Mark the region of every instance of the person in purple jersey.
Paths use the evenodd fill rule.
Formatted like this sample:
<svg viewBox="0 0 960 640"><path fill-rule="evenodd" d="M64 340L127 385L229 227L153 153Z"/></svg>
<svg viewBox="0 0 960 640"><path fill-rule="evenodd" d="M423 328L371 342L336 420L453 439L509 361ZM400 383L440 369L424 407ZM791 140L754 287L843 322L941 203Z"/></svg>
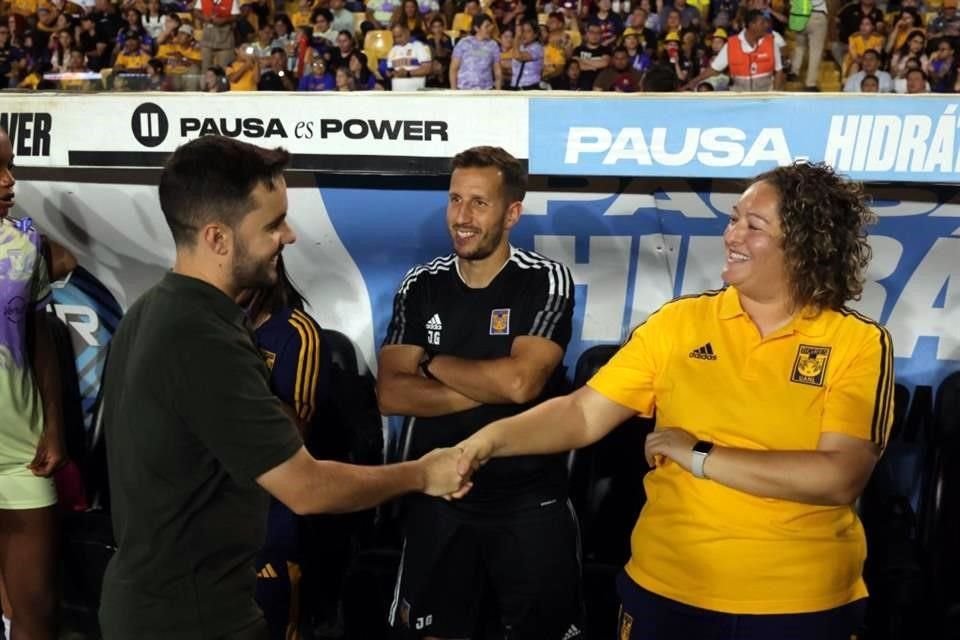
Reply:
<svg viewBox="0 0 960 640"><path fill-rule="evenodd" d="M17 640L52 640L55 636L55 508L57 496L51 476L65 461L58 368L44 309L51 294L46 265L39 251L39 234L29 220L16 220L8 216L14 203L13 150L9 136L0 128L0 303L5 318L0 324L0 576L3 588L3 612L11 619L13 635Z"/></svg>

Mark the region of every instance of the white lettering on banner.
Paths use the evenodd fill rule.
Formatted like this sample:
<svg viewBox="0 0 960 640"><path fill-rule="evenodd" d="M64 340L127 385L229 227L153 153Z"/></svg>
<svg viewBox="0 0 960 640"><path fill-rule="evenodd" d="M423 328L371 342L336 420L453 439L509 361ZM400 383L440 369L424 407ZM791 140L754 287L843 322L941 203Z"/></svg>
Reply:
<svg viewBox="0 0 960 640"><path fill-rule="evenodd" d="M630 322L627 331L637 326L662 305L673 298L674 284L682 236L675 235L649 234L639 237L637 252L637 261Z"/></svg>
<svg viewBox="0 0 960 640"><path fill-rule="evenodd" d="M615 139L611 130L601 127L569 127L564 160L564 164L578 164L583 154L603 154L602 165L615 165L624 161L632 161L639 165L652 166L682 167L696 160L704 166L721 168L738 166L752 167L762 162L789 164L793 160L783 130L779 128L763 128L751 142L743 130L730 127L704 129L693 127L684 129L684 137L680 151L672 152L667 150L668 127L654 127L649 134L649 143L644 129L636 127L626 127L618 131Z"/></svg>
<svg viewBox="0 0 960 640"><path fill-rule="evenodd" d="M629 265L632 240L631 236L591 236L589 242L590 260L585 263L576 261L574 236L539 235L534 238L536 251L565 264L570 268L575 284L587 286L581 339L591 341L619 341L622 336L622 329L628 280Z"/></svg>
<svg viewBox="0 0 960 640"><path fill-rule="evenodd" d="M840 171L896 172L935 173L953 173L960 170L960 158L956 138L958 123L956 104L950 104L935 122L930 116L914 114L905 116L889 115L832 115L823 159Z"/></svg>
<svg viewBox="0 0 960 640"><path fill-rule="evenodd" d="M921 336L939 336L937 359L960 360L960 335L957 331L960 320L960 262L957 257L960 252L960 238L950 237L938 239L913 273L901 293L886 324L893 336L895 355L899 357L911 357ZM946 292L943 308L936 308L934 304L945 286Z"/></svg>

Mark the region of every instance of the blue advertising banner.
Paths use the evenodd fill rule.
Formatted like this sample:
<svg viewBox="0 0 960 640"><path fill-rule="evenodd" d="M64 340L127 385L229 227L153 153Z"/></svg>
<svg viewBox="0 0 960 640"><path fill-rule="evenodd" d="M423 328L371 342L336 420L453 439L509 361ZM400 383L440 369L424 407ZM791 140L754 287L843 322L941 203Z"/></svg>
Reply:
<svg viewBox="0 0 960 640"><path fill-rule="evenodd" d="M730 209L739 194L734 182L620 179L554 179L538 186L525 200L525 211L510 237L515 246L535 249L570 266L576 285L575 330L564 362L571 370L580 354L591 345L621 342L648 314L673 297L719 286L723 255L721 237ZM870 187L880 219L870 235L874 253L862 300L851 305L887 325L894 340L897 380L908 384L937 384L947 373L960 368L960 260L960 207L951 200L955 191L942 187L874 187ZM446 190L439 184L419 190L397 190L320 187L321 198L336 234L357 266L370 301L374 353L384 338L395 291L407 268L452 251L445 221ZM349 324L360 319L338 318L349 334Z"/></svg>
<svg viewBox="0 0 960 640"><path fill-rule="evenodd" d="M744 178L796 160L824 161L850 177L861 180L952 183L957 180L960 163L957 108L960 102L949 96L903 96L817 97L792 94L788 96L672 97L611 99L602 97L567 99L534 98L530 100L530 172L543 175L668 176L719 178Z"/></svg>

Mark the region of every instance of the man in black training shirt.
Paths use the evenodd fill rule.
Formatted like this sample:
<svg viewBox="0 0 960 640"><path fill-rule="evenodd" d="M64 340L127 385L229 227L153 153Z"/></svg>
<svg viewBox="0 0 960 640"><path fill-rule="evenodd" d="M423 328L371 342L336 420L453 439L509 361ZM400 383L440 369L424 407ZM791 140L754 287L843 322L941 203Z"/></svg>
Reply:
<svg viewBox="0 0 960 640"><path fill-rule="evenodd" d="M160 179L160 204L173 234L177 252L174 269L130 308L113 339L104 382L104 416L114 529L118 548L107 569L102 592L101 624L106 640L262 640L267 628L254 600L255 576L251 559L264 542L268 492L299 514L363 509L411 490L443 495L461 489L462 479L456 472L457 450L436 451L411 464L367 468L314 459L306 452L291 418L269 388L267 368L253 341L249 322L235 300L243 290L271 285L276 281L278 256L296 237L286 221L287 199L283 171L289 155L281 149L270 151L230 139L210 135L181 146L169 160Z"/></svg>
<svg viewBox="0 0 960 640"><path fill-rule="evenodd" d="M519 220L527 181L521 163L500 148L476 147L454 157L446 219L455 252L408 271L395 297L393 315L380 356L378 395L382 413L414 417L409 453L415 457L438 446L456 444L492 420L518 413L553 394L563 377L560 364L572 331L573 281L568 268L533 252L510 246L509 231ZM407 501L404 552L390 616L393 626L410 630L410 635L433 638L471 638L475 632L482 585L490 584L510 639L564 640L581 637L580 574L577 524L566 498L565 455L493 460L476 473L471 494L455 504L432 498Z"/></svg>

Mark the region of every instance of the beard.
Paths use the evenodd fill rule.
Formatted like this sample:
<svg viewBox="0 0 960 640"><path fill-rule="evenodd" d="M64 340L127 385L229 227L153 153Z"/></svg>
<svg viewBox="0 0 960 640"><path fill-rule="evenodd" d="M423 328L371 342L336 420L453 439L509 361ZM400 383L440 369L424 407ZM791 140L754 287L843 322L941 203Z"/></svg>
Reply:
<svg viewBox="0 0 960 640"><path fill-rule="evenodd" d="M454 238L454 248L455 252L460 259L469 260L482 260L490 256L497 248L500 244L504 233L504 227L502 223L479 236L478 235L476 247L471 250L462 250L456 247L456 231L455 227L450 233Z"/></svg>
<svg viewBox="0 0 960 640"><path fill-rule="evenodd" d="M258 260L251 255L246 244L240 238L235 236L234 247L234 259L232 272L234 286L238 289L261 289L273 286L278 280L277 266L272 261L277 254L271 255L268 259Z"/></svg>

